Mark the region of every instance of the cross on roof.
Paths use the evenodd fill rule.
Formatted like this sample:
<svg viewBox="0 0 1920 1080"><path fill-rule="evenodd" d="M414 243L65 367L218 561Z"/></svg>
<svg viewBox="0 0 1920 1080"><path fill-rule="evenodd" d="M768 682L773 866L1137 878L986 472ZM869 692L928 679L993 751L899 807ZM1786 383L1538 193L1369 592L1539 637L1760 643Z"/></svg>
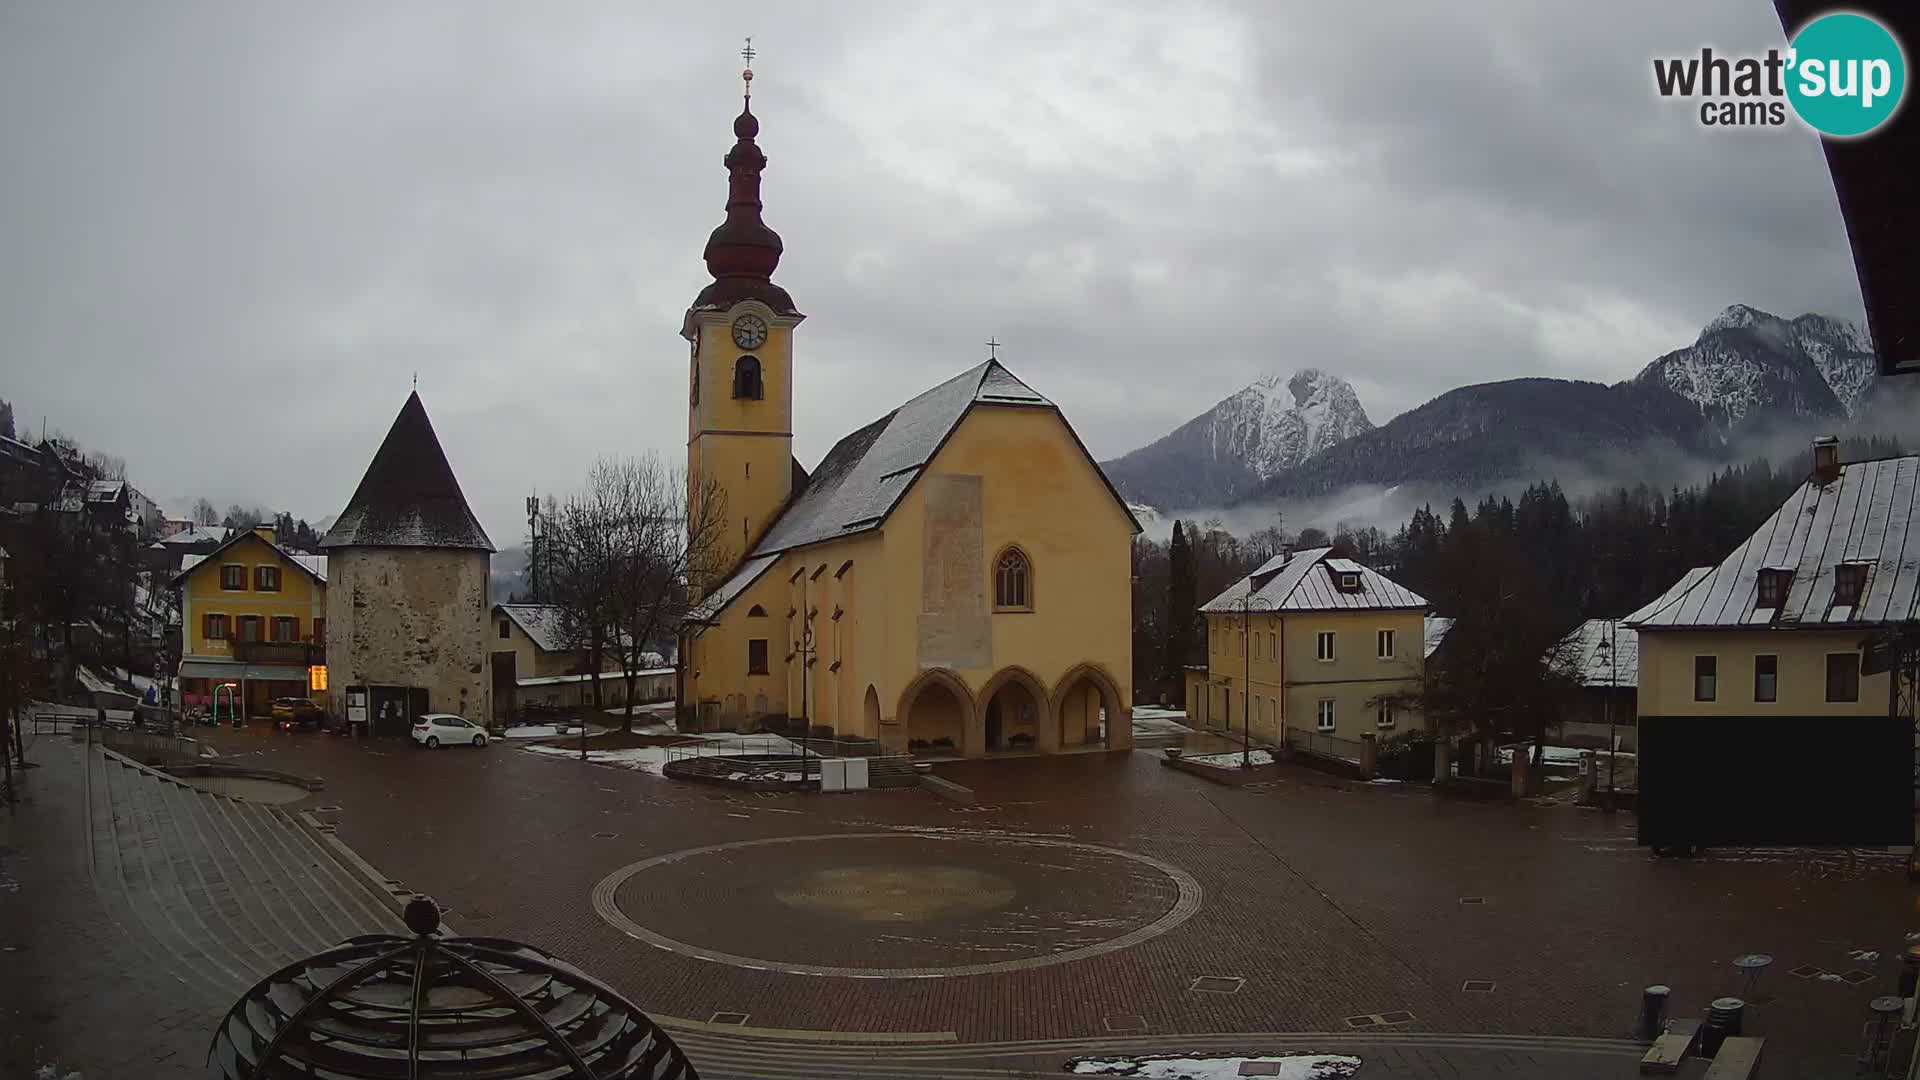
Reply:
<svg viewBox="0 0 1920 1080"><path fill-rule="evenodd" d="M745 45L741 51L741 55L746 65L742 73L745 94L750 96L753 77L751 66L753 60L757 53L751 45L751 35L745 38Z"/></svg>
<svg viewBox="0 0 1920 1080"><path fill-rule="evenodd" d="M997 348L1002 344L991 338L987 343L990 348L990 359L997 360Z"/></svg>

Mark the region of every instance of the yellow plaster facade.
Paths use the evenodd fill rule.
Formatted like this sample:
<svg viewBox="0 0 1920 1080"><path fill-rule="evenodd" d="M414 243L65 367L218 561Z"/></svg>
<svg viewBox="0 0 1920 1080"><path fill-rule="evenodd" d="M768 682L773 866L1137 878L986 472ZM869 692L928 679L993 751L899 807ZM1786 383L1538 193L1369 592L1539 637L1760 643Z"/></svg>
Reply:
<svg viewBox="0 0 1920 1080"><path fill-rule="evenodd" d="M793 483L792 350L793 330L803 316L779 316L767 304L749 299L726 311L690 312L682 331L690 346L688 477L691 496L710 480L726 491L727 543L733 551L747 551L761 538L790 499ZM745 317L764 327L765 340L748 348L736 342L732 327ZM752 385L743 386L743 363L757 376Z"/></svg>
<svg viewBox="0 0 1920 1080"><path fill-rule="evenodd" d="M181 600L183 693L197 699L219 681L245 682L248 714L259 714L274 696L309 696L324 703L327 694L308 690L306 668L324 654L326 583L257 531L229 541L175 579ZM286 677L261 678L263 672Z"/></svg>
<svg viewBox="0 0 1920 1080"><path fill-rule="evenodd" d="M1835 663L1859 665L1863 630L1824 631L1812 629L1733 631L1662 631L1643 627L1639 633L1639 681L1637 711L1641 716L1764 716L1803 717L1886 716L1888 711L1888 674L1861 675L1855 680L1841 680L1839 700L1828 700L1828 656L1844 657ZM1696 668L1699 658L1712 658L1712 700L1701 700L1696 691ZM1764 701L1766 679L1756 680L1756 671L1765 672L1760 657L1773 657L1772 701ZM1858 690L1848 696L1849 682Z"/></svg>
<svg viewBox="0 0 1920 1080"><path fill-rule="evenodd" d="M979 404L970 409L920 477L878 529L784 553L683 646L687 699L705 727L750 726L763 719L806 716L816 733L879 741L889 751L979 756L998 751L1130 747L1131 546L1135 525L1054 408ZM996 557L1012 547L1025 554L1031 573L1029 609L994 610ZM977 515L959 510L972 550L956 553L948 542L937 564L928 559L930 542L956 508L976 505ZM801 612L811 615L814 646L802 679Z"/></svg>
<svg viewBox="0 0 1920 1080"><path fill-rule="evenodd" d="M1287 605L1262 611L1256 602L1250 614L1233 609L1235 602L1224 594L1203 612L1207 635L1206 665L1185 674L1189 721L1194 727L1221 732L1248 732L1254 740L1277 746L1289 742L1288 729L1357 744L1365 734L1383 737L1425 727L1426 720L1414 702L1425 686L1424 608L1402 605L1425 602L1372 571L1366 571L1364 596L1378 591L1387 603L1375 607L1317 608L1311 598L1334 595L1323 588L1299 586ZM1316 563L1304 571L1308 578L1325 574L1321 551L1296 556Z"/></svg>

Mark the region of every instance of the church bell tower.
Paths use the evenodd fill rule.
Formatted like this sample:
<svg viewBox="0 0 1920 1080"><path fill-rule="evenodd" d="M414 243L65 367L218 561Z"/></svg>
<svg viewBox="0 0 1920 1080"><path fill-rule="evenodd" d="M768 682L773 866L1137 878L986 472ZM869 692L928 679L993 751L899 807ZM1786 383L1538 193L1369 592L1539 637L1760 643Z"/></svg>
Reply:
<svg viewBox="0 0 1920 1080"><path fill-rule="evenodd" d="M690 342L688 478L690 500L714 488L724 497L722 546L737 564L758 542L791 496L794 479L792 448L792 331L804 319L785 290L770 281L783 250L780 237L762 221L761 176L768 160L755 143L760 126L750 107L752 46L745 47L743 110L732 126L737 140L723 160L730 178L724 221L710 235L703 256L713 280L698 295L684 318L682 335Z"/></svg>

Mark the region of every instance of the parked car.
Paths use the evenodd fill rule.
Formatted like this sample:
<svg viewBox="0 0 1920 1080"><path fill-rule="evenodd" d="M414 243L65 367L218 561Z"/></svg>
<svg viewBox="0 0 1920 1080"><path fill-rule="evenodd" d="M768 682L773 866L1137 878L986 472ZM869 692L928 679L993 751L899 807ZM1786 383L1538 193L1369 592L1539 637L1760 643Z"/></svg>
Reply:
<svg viewBox="0 0 1920 1080"><path fill-rule="evenodd" d="M482 727L455 714L424 714L416 720L411 732L414 742L430 748L437 748L443 744L485 746L488 738Z"/></svg>
<svg viewBox="0 0 1920 1080"><path fill-rule="evenodd" d="M311 699L287 697L273 700L271 704L271 715L278 729L290 731L300 727L321 727L326 719L326 712Z"/></svg>

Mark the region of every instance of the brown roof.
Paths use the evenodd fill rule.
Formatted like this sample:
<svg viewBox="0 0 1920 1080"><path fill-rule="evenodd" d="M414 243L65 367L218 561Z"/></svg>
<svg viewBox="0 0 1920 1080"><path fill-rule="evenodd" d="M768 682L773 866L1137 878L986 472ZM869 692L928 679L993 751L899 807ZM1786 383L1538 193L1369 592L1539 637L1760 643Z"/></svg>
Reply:
<svg viewBox="0 0 1920 1080"><path fill-rule="evenodd" d="M495 550L467 503L416 391L407 399L348 504L320 543L322 550L343 547L415 547Z"/></svg>

